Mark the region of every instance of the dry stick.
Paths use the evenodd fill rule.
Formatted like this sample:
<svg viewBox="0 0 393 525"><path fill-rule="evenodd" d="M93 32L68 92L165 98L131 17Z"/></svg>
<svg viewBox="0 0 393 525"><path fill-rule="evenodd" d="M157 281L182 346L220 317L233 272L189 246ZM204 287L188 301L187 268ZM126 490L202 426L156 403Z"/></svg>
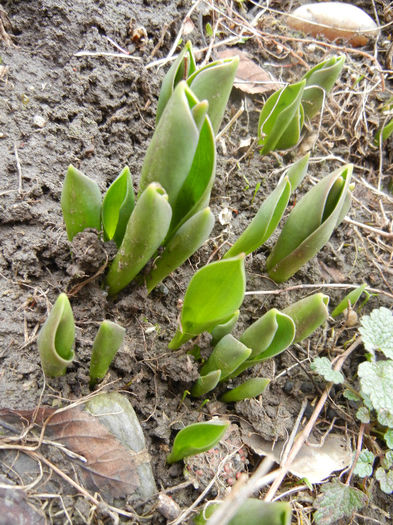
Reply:
<svg viewBox="0 0 393 525"><path fill-rule="evenodd" d="M274 290L266 290L246 291L244 295L277 295L291 291L299 289L308 289L329 288L357 289L360 285L356 284L338 283L333 283L329 284L323 283L317 283L315 284L303 284L291 286L286 288L282 288ZM380 289L366 287L366 290L370 292L385 295L393 299L393 294Z"/></svg>
<svg viewBox="0 0 393 525"><path fill-rule="evenodd" d="M18 153L17 146L15 142L14 144L14 151L16 162L17 169L18 173L18 193L21 194L22 192L22 171Z"/></svg>
<svg viewBox="0 0 393 525"><path fill-rule="evenodd" d="M234 487L226 499L213 514L207 522L206 525L226 525L236 513L241 504L255 491L272 482L279 473L279 469L269 473L266 472L272 467L273 462L270 458L266 457L245 485L241 477L239 481Z"/></svg>
<svg viewBox="0 0 393 525"><path fill-rule="evenodd" d="M388 239L393 239L393 232L387 232L373 227L353 220L347 217L343 220L348 223L354 225L367 230L376 234L380 236L390 238Z"/></svg>
<svg viewBox="0 0 393 525"><path fill-rule="evenodd" d="M364 431L365 427L365 423L361 423L360 430L358 436L356 453L350 470L347 479L345 483L348 487L349 486L353 473L360 455L362 446Z"/></svg>
<svg viewBox="0 0 393 525"><path fill-rule="evenodd" d="M281 466L279 475L272 484L267 494L264 499L264 501L271 501L274 497L276 493L287 473L292 463L305 442L306 442L317 420L322 409L328 398L333 383L330 381L322 394L318 403L316 406L310 419L299 435L285 463ZM334 364L333 369L337 371L341 369L345 361L354 350L359 346L362 341L360 336L342 355L337 357Z"/></svg>

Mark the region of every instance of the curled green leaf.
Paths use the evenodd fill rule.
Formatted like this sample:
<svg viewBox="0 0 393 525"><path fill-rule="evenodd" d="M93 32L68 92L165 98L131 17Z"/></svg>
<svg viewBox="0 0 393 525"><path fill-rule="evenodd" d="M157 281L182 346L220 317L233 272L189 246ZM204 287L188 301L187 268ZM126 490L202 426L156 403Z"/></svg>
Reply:
<svg viewBox="0 0 393 525"><path fill-rule="evenodd" d="M193 386L190 394L194 397L200 397L204 395L212 390L216 387L220 380L221 374L221 370L213 370L205 375L201 375L197 380Z"/></svg>
<svg viewBox="0 0 393 525"><path fill-rule="evenodd" d="M215 328L211 331L212 339L212 345L214 346L226 335L230 333L236 324L240 314L240 310L236 310L232 316L231 316L227 322L218 325L214 327Z"/></svg>
<svg viewBox="0 0 393 525"><path fill-rule="evenodd" d="M224 402L237 402L245 399L254 398L262 394L268 385L271 379L263 378L252 378L247 380L241 384L237 387L228 391L221 396L220 400Z"/></svg>
<svg viewBox="0 0 393 525"><path fill-rule="evenodd" d="M102 206L102 220L105 240L109 240L113 239L116 243L117 247L120 247L130 216L134 208L135 200L130 171L127 165L111 185L105 194Z"/></svg>
<svg viewBox="0 0 393 525"><path fill-rule="evenodd" d="M214 133L217 134L220 127L225 110L232 88L239 62L239 58L236 56L232 58L221 59L209 64L195 71L187 80L187 82L197 97L201 100L207 100L209 104L209 109L208 114L213 126Z"/></svg>
<svg viewBox="0 0 393 525"><path fill-rule="evenodd" d="M97 183L72 166L73 165L69 165L63 186L61 198L61 204L68 237L70 242L76 234L81 232L88 228L93 228L100 232L101 226L101 194Z"/></svg>
<svg viewBox="0 0 393 525"><path fill-rule="evenodd" d="M284 313L292 318L295 324L296 332L294 343L298 342L306 338L328 319L329 313L328 309L329 297L321 293L317 293L298 301L283 310Z"/></svg>
<svg viewBox="0 0 393 525"><path fill-rule="evenodd" d="M291 521L291 507L289 503L277 502L267 502L254 498L248 498L239 508L234 516L228 523L228 525L290 525ZM220 504L209 504L195 519L195 525L206 525L207 521L220 506Z"/></svg>
<svg viewBox="0 0 393 525"><path fill-rule="evenodd" d="M93 344L90 368L90 389L100 380L105 376L114 357L123 342L125 333L125 329L119 325L108 320L106 320L101 323Z"/></svg>
<svg viewBox="0 0 393 525"><path fill-rule="evenodd" d="M171 464L186 457L204 452L214 447L218 443L225 433L230 423L213 420L208 422L191 424L179 431L175 438L172 450L167 459L167 463Z"/></svg>
<svg viewBox="0 0 393 525"><path fill-rule="evenodd" d="M246 280L244 266L244 253L236 257L215 262L203 267L195 273L190 282L187 289L180 318L180 327L169 345L170 349L178 349L184 342L205 331L211 331L216 325L227 322L242 303L245 291Z"/></svg>
<svg viewBox="0 0 393 525"><path fill-rule="evenodd" d="M189 76L193 74L196 69L195 59L191 42L188 41L167 73L164 78L162 84L157 108L156 119L156 123L158 123L161 117L165 107L173 92L178 83L182 80L186 80Z"/></svg>
<svg viewBox="0 0 393 525"><path fill-rule="evenodd" d="M259 143L262 147L260 151L261 154L266 154L271 151L287 149L296 145L299 140L304 118L301 102L306 80L302 80L301 82L287 86L276 92L268 98L260 114L258 128L258 133Z"/></svg>
<svg viewBox="0 0 393 525"><path fill-rule="evenodd" d="M300 183L307 171L308 165L309 155L306 155L290 167L285 175L274 190L262 204L257 213L249 225L234 244L227 252L224 257L232 257L243 252L248 254L254 251L267 241L276 228L283 215L288 203L291 193Z"/></svg>
<svg viewBox="0 0 393 525"><path fill-rule="evenodd" d="M116 294L131 282L152 256L163 241L168 231L172 213L166 193L158 183L151 183L142 194L138 200L127 225L123 240L119 250L110 267L106 281L110 294Z"/></svg>
<svg viewBox="0 0 393 525"><path fill-rule="evenodd" d="M246 347L246 346L235 338L230 333L221 339L215 347L209 358L201 369L201 376L205 375L215 370L220 370L221 374L220 381L223 381L249 357L251 353L251 349Z"/></svg>
<svg viewBox="0 0 393 525"><path fill-rule="evenodd" d="M303 79L306 80L306 85L301 100L303 107L305 116L310 119L321 109L325 97L331 90L334 84L339 77L343 68L345 60L344 56L339 57L335 56L320 63L311 69L304 75Z"/></svg>
<svg viewBox="0 0 393 525"><path fill-rule="evenodd" d="M60 376L65 374L67 366L70 365L74 357L74 352L73 347L75 335L75 326L74 319L70 303L66 294L60 294L39 333L37 343L42 365L45 375L52 377Z"/></svg>
<svg viewBox="0 0 393 525"><path fill-rule="evenodd" d="M149 293L166 277L174 270L190 257L208 238L212 230L214 223L214 216L208 206L194 215L183 224L170 239L161 255L155 260L153 268L146 280L147 289Z"/></svg>
<svg viewBox="0 0 393 525"><path fill-rule="evenodd" d="M393 117L392 119L388 121L388 123L378 130L375 136L374 141L374 145L379 146L380 142L382 142L386 140L392 135L393 131Z"/></svg>
<svg viewBox="0 0 393 525"><path fill-rule="evenodd" d="M313 257L326 243L332 234L334 229L343 219L350 205L351 193L350 180L353 167L350 163L324 178L309 191L292 210L272 251L267 260L266 266L270 277L277 282L281 282L290 278L299 268Z"/></svg>

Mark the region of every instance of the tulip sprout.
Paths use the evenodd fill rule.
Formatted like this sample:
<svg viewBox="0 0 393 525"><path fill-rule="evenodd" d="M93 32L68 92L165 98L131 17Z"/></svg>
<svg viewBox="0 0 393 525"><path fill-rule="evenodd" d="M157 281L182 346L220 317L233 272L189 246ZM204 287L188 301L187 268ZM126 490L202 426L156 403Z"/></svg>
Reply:
<svg viewBox="0 0 393 525"><path fill-rule="evenodd" d="M186 457L204 452L216 446L225 433L230 423L224 423L217 420L212 420L208 422L191 424L179 431L175 438L171 452L167 458L167 463L171 464Z"/></svg>
<svg viewBox="0 0 393 525"><path fill-rule="evenodd" d="M341 73L344 63L345 57L334 57L322 62L308 71L300 82L288 85L276 92L268 98L260 113L258 128L258 135L259 143L262 147L259 153L266 154L272 151L288 149L296 145L299 141L305 117L310 120L321 108L326 95L332 88Z"/></svg>
<svg viewBox="0 0 393 525"><path fill-rule="evenodd" d="M92 349L92 353L90 367L90 388L94 387L95 384L105 376L114 357L123 342L125 334L125 329L119 325L105 319L101 324L94 341Z"/></svg>
<svg viewBox="0 0 393 525"><path fill-rule="evenodd" d="M135 202L130 170L126 166L107 191L101 205L101 195L97 184L72 166L68 169L62 192L62 208L69 240L86 228L94 228L98 231L103 230L104 240L113 240L119 249L110 267L105 283L110 294L116 294L131 282L153 256L158 255L147 279L147 286L149 292L197 250L209 236L214 224L214 218L208 206L215 175L216 158L215 137L221 122L233 82L239 58L219 60L197 69L191 44L187 43L163 81L157 113L157 126L146 154L142 169L138 198ZM162 253L157 252L160 247L164 247Z"/></svg>
<svg viewBox="0 0 393 525"><path fill-rule="evenodd" d="M75 326L74 319L70 303L66 294L62 292L57 299L47 319L41 329L38 336L37 344L41 359L42 367L45 374L49 377L55 377L64 375L67 367L70 365L74 357L74 352L73 348L75 336Z"/></svg>

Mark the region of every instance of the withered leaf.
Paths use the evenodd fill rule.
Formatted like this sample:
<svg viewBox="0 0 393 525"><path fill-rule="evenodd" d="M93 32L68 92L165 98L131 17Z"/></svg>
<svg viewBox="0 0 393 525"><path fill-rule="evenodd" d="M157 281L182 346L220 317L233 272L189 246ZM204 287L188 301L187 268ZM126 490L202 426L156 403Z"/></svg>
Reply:
<svg viewBox="0 0 393 525"><path fill-rule="evenodd" d="M43 425L45 425L44 439L59 443L74 453L85 458L85 462L81 460L67 457L71 461L78 465L86 488L91 491L97 491L109 498L120 497L133 494L138 487L140 482L137 470L138 465L148 462L149 458L146 449L136 453L124 446L97 418L84 411L79 407L70 408L60 412L48 407L42 407L37 410L10 410L6 409L0 411L0 426L15 430L32 422L39 433Z"/></svg>
<svg viewBox="0 0 393 525"><path fill-rule="evenodd" d="M249 94L260 94L278 90L281 86L271 74L263 69L254 62L247 53L241 51L234 47L223 50L218 53L219 58L227 58L235 56L239 56L239 65L236 74L234 85L237 89Z"/></svg>

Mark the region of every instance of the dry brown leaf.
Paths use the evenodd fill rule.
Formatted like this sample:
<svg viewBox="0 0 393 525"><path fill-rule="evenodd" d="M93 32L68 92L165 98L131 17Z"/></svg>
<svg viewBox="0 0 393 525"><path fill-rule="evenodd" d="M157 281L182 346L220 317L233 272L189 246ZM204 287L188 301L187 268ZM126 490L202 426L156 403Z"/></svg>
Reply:
<svg viewBox="0 0 393 525"><path fill-rule="evenodd" d="M354 47L366 45L370 36L377 36L379 32L377 26L370 16L361 9L349 3L337 2L323 2L306 4L299 7L288 17L288 25L295 29L315 36L322 35L331 41L338 40L342 40L346 41Z"/></svg>
<svg viewBox="0 0 393 525"><path fill-rule="evenodd" d="M123 445L95 417L77 407L57 413L55 409L44 407L37 411L31 410L14 411L6 409L0 411L0 420L14 426L34 422L41 429L43 424L47 423L45 430L45 438L63 445L73 452L85 458L86 462L75 459L69 459L78 465L86 487L92 491L98 491L113 498L133 494L139 485L139 477L137 471L138 465L149 461L146 451L134 453Z"/></svg>
<svg viewBox="0 0 393 525"><path fill-rule="evenodd" d="M239 56L239 64L236 75L234 86L244 92L250 94L260 94L278 90L281 86L271 74L260 67L250 58L248 54L233 47L224 50L218 53L219 58L227 58L235 56Z"/></svg>

